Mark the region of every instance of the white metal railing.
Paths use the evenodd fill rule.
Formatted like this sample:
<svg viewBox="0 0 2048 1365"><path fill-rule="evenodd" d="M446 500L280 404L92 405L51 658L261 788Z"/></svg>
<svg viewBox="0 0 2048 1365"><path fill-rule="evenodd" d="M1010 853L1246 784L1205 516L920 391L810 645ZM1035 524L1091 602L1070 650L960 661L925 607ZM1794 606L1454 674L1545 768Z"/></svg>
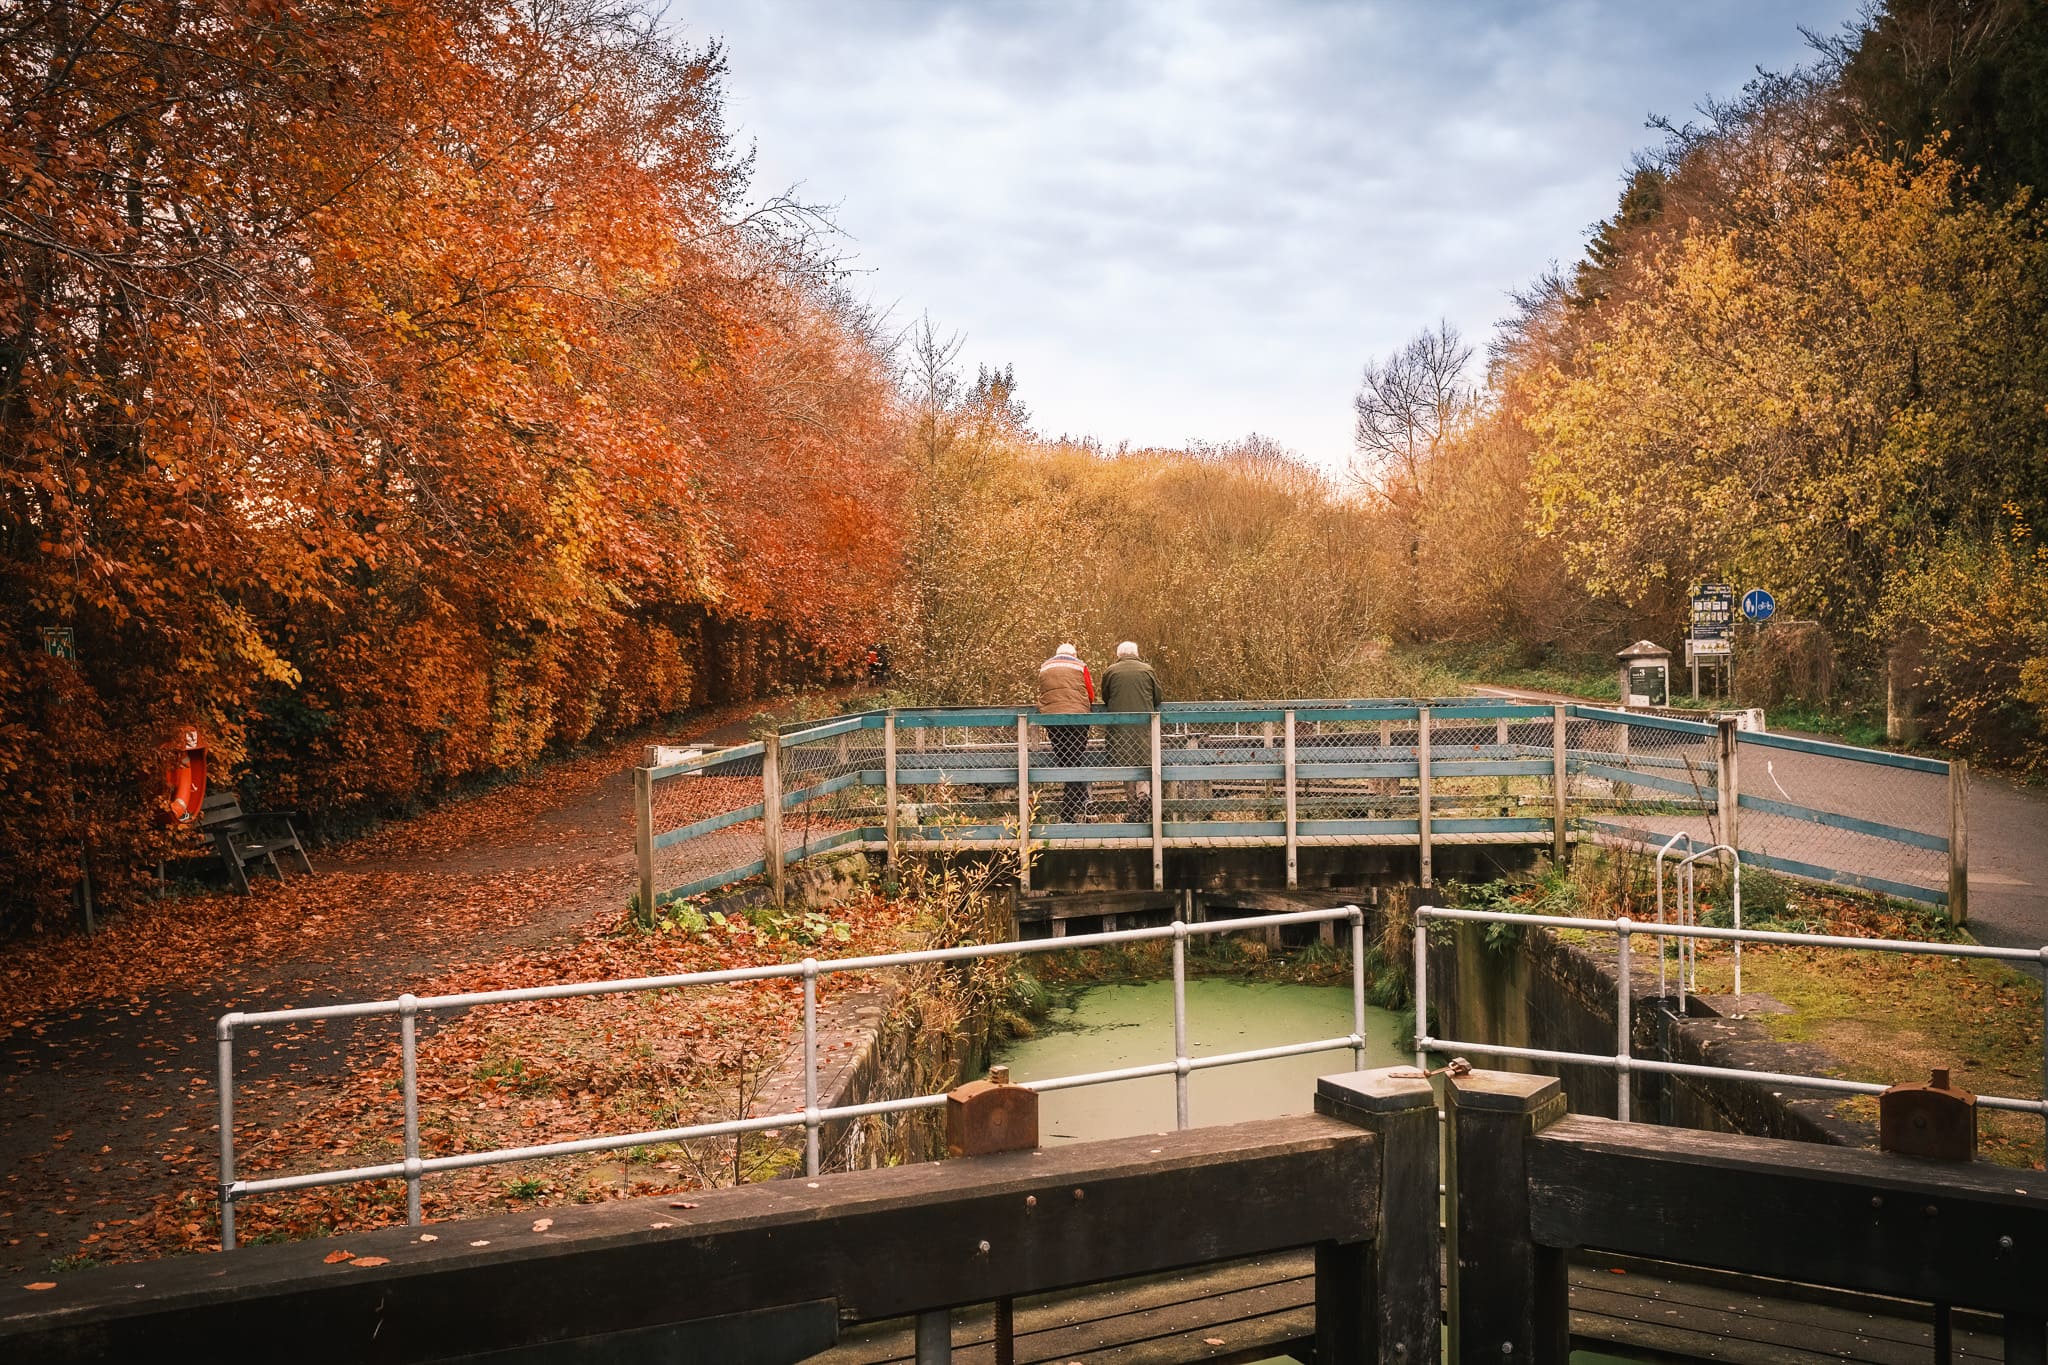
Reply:
<svg viewBox="0 0 2048 1365"><path fill-rule="evenodd" d="M1421 906L1415 911L1414 954L1416 1017L1414 1047L1419 1064L1426 1069L1428 1053L1453 1051L1609 1068L1617 1073L1616 1118L1630 1119L1629 1076L1634 1072L1739 1080L1856 1094L1879 1094L1888 1086L1831 1077L1771 1072L1634 1057L1631 1036L1632 935L1640 933L1691 940L1712 940L1988 959L2032 965L2042 973L2044 1022L2043 1095L2038 1099L1978 1095L1977 1103L1985 1108L2039 1114L2048 1135L2048 946L2033 950L1962 944L1716 928L1690 924L1636 924L1626 917L1610 920ZM1617 941L1616 1052L1613 1056L1431 1037L1428 1030L1427 975L1428 925L1437 920L1525 925L1613 934Z"/></svg>
<svg viewBox="0 0 2048 1365"><path fill-rule="evenodd" d="M1676 921L1682 924L1697 923L1695 868L1698 859L1717 853L1727 853L1732 882L1732 927L1742 929L1741 866L1738 853L1727 844L1717 844L1695 850L1692 835L1682 832L1671 836L1658 850L1655 858L1656 916L1659 926L1665 922L1665 859L1681 841L1688 853L1675 867L1676 899L1674 910ZM1687 991L1696 989L1696 962L1692 951L1696 946L1691 939L1681 939L1678 978L1679 1013L1685 1013ZM1733 950L1733 994L1742 995L1742 944L1738 939ZM1666 989L1665 937L1659 934L1658 943L1660 996Z"/></svg>
<svg viewBox="0 0 2048 1365"><path fill-rule="evenodd" d="M223 1014L217 1024L220 1151L218 1194L224 1250L235 1247L234 1205L240 1198L265 1193L397 1178L406 1180L408 1224L421 1224L421 1185L426 1175L467 1168L804 1126L806 1174L819 1173L821 1129L824 1123L943 1106L945 1093L822 1108L818 1104L817 978L822 975L1170 939L1173 945L1174 1057L1157 1063L1020 1082L1033 1090L1048 1091L1170 1074L1175 1077L1177 1126L1190 1127L1189 1076L1197 1071L1350 1047L1358 1070L1365 1066L1364 914L1358 906L1341 907L1091 934L819 961L814 959L728 970L438 996L401 995L397 999ZM421 1013L489 1005L772 980L800 979L803 987L803 1110L665 1129L434 1157L420 1155L416 1020ZM399 1018L403 1112L403 1160L253 1180L235 1177L233 1044L238 1030L265 1024L394 1015ZM1191 937L1344 920L1351 925L1353 1031L1349 1035L1197 1058L1188 1056L1186 1013L1186 941Z"/></svg>

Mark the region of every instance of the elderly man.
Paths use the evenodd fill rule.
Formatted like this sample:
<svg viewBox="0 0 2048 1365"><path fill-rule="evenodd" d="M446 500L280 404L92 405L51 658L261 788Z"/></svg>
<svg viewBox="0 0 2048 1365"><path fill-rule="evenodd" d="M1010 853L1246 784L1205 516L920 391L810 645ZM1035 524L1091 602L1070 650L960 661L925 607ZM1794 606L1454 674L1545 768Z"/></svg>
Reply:
<svg viewBox="0 0 2048 1365"><path fill-rule="evenodd" d="M1156 712L1162 705L1162 694L1152 666L1140 658L1137 643L1128 640L1117 647L1117 661L1105 671L1101 686L1105 711L1119 713ZM1150 731L1147 725L1126 724L1107 727L1107 746L1112 766L1149 767L1151 759ZM1150 821L1150 781L1126 782L1129 820Z"/></svg>
<svg viewBox="0 0 2048 1365"><path fill-rule="evenodd" d="M1073 645L1065 642L1038 669L1038 711L1043 715L1089 715L1096 697L1092 676ZM1048 726L1056 767L1078 767L1088 745L1091 727L1083 725ZM1064 785L1061 802L1061 822L1079 823L1086 811L1088 784L1070 781Z"/></svg>

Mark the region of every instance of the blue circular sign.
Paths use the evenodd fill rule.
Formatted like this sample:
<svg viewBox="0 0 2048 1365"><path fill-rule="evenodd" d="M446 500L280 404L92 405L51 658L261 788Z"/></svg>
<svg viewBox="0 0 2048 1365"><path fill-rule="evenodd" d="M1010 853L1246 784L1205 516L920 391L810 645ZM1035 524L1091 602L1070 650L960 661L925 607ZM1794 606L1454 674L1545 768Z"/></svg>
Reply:
<svg viewBox="0 0 2048 1365"><path fill-rule="evenodd" d="M1741 602L1741 611L1746 620L1761 622L1769 619L1775 614L1775 599L1771 593L1762 589L1752 589L1745 594Z"/></svg>

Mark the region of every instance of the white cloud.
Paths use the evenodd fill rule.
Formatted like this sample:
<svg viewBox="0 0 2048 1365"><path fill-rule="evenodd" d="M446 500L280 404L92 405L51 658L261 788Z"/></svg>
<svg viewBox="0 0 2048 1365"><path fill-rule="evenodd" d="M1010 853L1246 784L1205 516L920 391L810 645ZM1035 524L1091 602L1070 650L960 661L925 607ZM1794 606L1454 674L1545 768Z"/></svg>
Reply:
<svg viewBox="0 0 2048 1365"><path fill-rule="evenodd" d="M801 181L805 197L835 204L871 296L968 334L967 361L1012 362L1041 429L1156 445L1261 431L1333 465L1349 455L1350 399L1361 365L1442 316L1482 343L1507 298L1552 260L1575 259L1589 225L1611 212L1630 153L1650 140L1648 113L1683 116L1705 95L1733 93L1759 66L1784 69L1806 56L1797 25L1829 31L1856 14L1859 0L1750 0L1689 8L1606 3L1279 4L835 4L825 0L697 0L669 14L685 38L726 40L731 69L729 114L741 142L757 141L757 188L765 194Z"/></svg>

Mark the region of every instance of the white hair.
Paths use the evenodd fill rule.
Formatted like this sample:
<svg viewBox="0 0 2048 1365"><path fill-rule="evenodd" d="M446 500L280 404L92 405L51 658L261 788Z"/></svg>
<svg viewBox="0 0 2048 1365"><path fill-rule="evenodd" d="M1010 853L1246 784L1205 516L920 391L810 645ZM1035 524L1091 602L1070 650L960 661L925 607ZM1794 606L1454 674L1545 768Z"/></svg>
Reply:
<svg viewBox="0 0 2048 1365"><path fill-rule="evenodd" d="M1073 657L1079 657L1075 646L1070 643L1061 643L1056 650L1056 656Z"/></svg>
<svg viewBox="0 0 2048 1365"><path fill-rule="evenodd" d="M1134 641L1124 641L1118 645L1116 652L1118 658L1138 658L1140 649Z"/></svg>

